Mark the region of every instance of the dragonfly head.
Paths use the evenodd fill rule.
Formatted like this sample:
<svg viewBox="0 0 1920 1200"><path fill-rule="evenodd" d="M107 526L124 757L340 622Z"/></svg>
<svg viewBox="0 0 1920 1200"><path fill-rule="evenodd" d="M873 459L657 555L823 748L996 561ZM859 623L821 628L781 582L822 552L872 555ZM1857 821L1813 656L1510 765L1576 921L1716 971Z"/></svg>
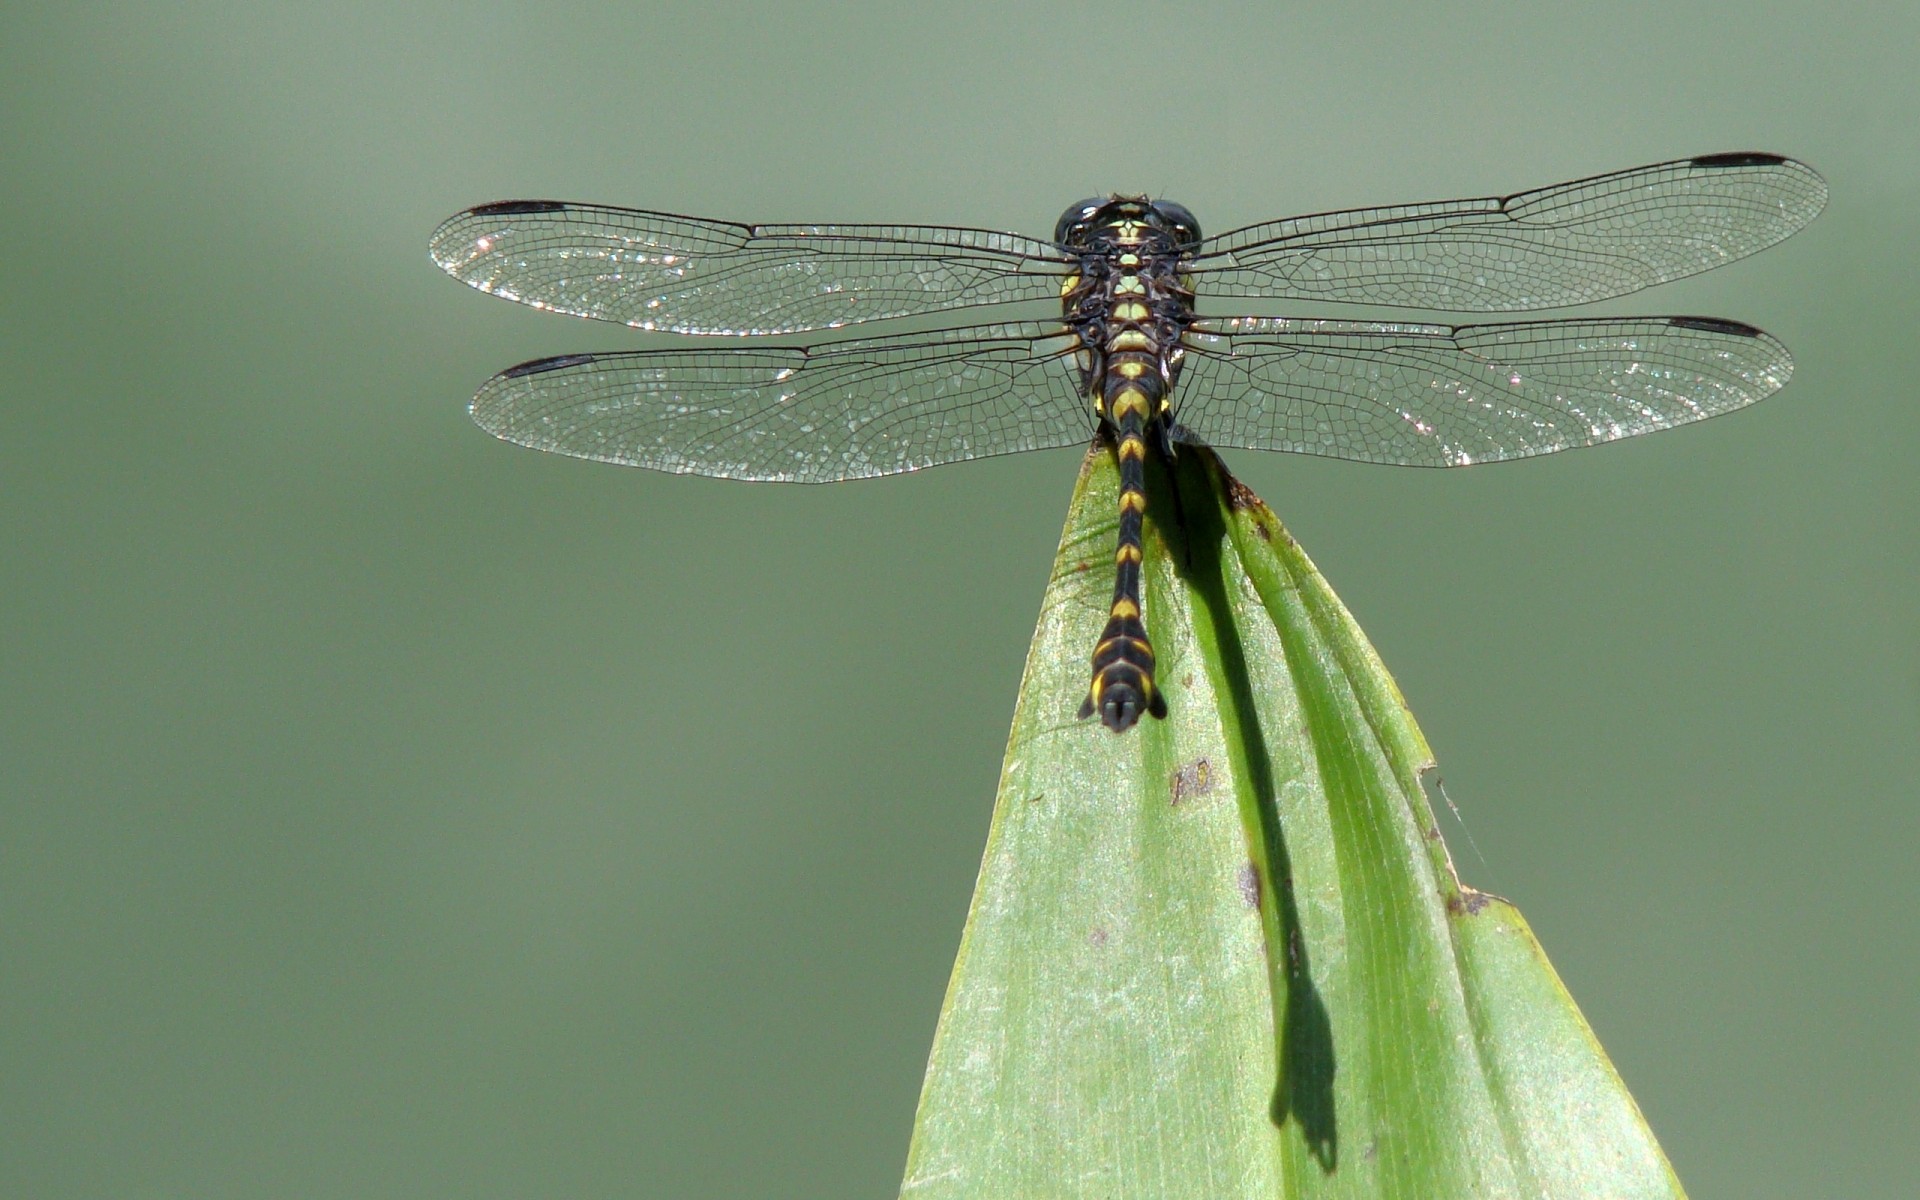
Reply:
<svg viewBox="0 0 1920 1200"><path fill-rule="evenodd" d="M1056 226L1055 241L1063 250L1079 253L1139 244L1149 240L1162 241L1167 249L1187 249L1201 241L1200 226L1191 211L1178 203L1139 196L1114 195L1106 198L1092 197L1067 207Z"/></svg>

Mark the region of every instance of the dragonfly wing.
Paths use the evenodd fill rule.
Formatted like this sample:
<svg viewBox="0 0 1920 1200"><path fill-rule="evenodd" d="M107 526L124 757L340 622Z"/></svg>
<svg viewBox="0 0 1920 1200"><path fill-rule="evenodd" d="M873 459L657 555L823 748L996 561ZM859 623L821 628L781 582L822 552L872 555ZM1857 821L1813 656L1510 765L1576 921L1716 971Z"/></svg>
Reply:
<svg viewBox="0 0 1920 1200"><path fill-rule="evenodd" d="M1824 206L1828 188L1811 167L1775 155L1741 152L1655 164L1513 195L1321 214L1246 227L1203 242L1192 266L1197 291L1220 296L1294 298L1456 311L1514 311L1584 304L1699 273L1765 249L1807 225Z"/></svg>
<svg viewBox="0 0 1920 1200"><path fill-rule="evenodd" d="M1722 414L1755 402L1783 387L1792 372L1792 358L1779 342L1752 326L1710 318L1648 317L1459 326L1247 318L1203 322L1192 329L1176 396L1178 421L1194 438L1213 445L1297 452L1396 465L1455 466L1525 457L1609 442Z"/></svg>
<svg viewBox="0 0 1920 1200"><path fill-rule="evenodd" d="M829 328L864 321L1026 300L1057 298L1067 263L1051 244L1013 234L957 228L849 225L745 225L614 207L546 201L508 201L467 210L443 223L430 240L431 257L451 275L481 290L544 309L660 331L715 334L772 334Z"/></svg>
<svg viewBox="0 0 1920 1200"><path fill-rule="evenodd" d="M561 356L512 367L484 384L470 408L480 426L508 441L583 458L729 479L820 482L884 475L1005 453L1083 443L1093 431L1091 408L1078 394L1072 359L1062 357L1075 343L1059 326L1027 322L841 342L817 348L700 348Z"/></svg>

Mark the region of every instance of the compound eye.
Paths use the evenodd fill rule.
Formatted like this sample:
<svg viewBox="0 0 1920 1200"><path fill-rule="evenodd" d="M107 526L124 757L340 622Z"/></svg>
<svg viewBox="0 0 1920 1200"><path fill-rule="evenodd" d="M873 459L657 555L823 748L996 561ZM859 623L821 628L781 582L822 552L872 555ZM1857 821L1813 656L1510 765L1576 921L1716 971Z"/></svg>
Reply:
<svg viewBox="0 0 1920 1200"><path fill-rule="evenodd" d="M1160 200L1152 203L1152 211L1162 219L1175 234L1180 244L1185 245L1195 244L1201 240L1201 231L1197 219L1185 206L1172 201Z"/></svg>
<svg viewBox="0 0 1920 1200"><path fill-rule="evenodd" d="M1068 244L1073 234L1107 202L1100 197L1090 197L1068 207L1057 222L1054 241L1063 246Z"/></svg>

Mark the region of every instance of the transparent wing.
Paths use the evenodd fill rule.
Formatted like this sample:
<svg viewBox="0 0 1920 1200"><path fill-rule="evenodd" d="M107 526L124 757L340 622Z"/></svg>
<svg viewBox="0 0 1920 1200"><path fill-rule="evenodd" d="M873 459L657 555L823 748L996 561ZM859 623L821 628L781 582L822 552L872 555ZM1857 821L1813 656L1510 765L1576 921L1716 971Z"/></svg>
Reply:
<svg viewBox="0 0 1920 1200"><path fill-rule="evenodd" d="M818 348L714 348L562 356L522 364L488 380L471 403L472 416L489 433L522 445L595 460L732 479L823 482L890 474L999 454L1082 443L1093 433L1091 407L1078 394L1069 336L1056 324L996 325L842 342Z"/></svg>
<svg viewBox="0 0 1920 1200"><path fill-rule="evenodd" d="M1822 209L1828 193L1823 179L1804 164L1770 154L1737 153L1661 163L1507 196L1320 214L1246 227L1203 242L1194 262L1195 289L1205 295L1296 298L1457 311L1513 311L1584 304L1708 270L1771 246L1806 225Z"/></svg>
<svg viewBox="0 0 1920 1200"><path fill-rule="evenodd" d="M471 209L445 221L430 239L431 257L451 275L483 291L541 308L653 330L714 334L772 334L831 328L862 321L1026 300L1057 298L1067 263L1052 244L1012 234L970 229L904 226L745 225L614 207L546 201L507 201Z"/></svg>
<svg viewBox="0 0 1920 1200"><path fill-rule="evenodd" d="M1278 450L1397 465L1450 466L1518 458L1604 443L1711 417L1752 403L1784 387L1793 369L1786 347L1753 326L1710 318L1654 317L1461 326L1247 318L1204 322L1193 329L1175 397L1179 422L1194 438L1216 446Z"/></svg>

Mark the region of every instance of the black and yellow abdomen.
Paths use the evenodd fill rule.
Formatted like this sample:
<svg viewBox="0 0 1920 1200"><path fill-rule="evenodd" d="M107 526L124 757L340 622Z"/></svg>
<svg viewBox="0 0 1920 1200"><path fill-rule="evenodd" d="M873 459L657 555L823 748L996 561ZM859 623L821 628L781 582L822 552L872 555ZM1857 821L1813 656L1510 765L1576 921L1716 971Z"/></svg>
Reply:
<svg viewBox="0 0 1920 1200"><path fill-rule="evenodd" d="M1119 517L1113 597L1109 617L1092 656L1092 682L1080 712L1082 719L1098 712L1105 726L1119 733L1134 725L1144 712L1163 719L1168 709L1154 677L1155 658L1143 619L1141 579L1143 557L1142 532L1146 503L1145 462L1148 452L1146 433L1149 393L1129 383L1104 400L1114 433L1114 446L1119 468Z"/></svg>

